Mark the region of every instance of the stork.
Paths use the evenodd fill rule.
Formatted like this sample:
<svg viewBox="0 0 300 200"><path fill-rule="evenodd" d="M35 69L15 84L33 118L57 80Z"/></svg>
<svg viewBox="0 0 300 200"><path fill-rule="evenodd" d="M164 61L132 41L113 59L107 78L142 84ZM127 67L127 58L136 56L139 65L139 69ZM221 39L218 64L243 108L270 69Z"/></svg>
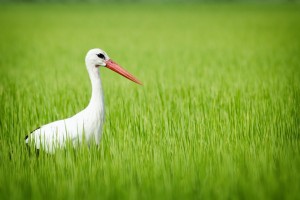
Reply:
<svg viewBox="0 0 300 200"><path fill-rule="evenodd" d="M94 140L97 146L101 139L105 115L104 102L102 90L102 86L99 71L99 67L106 67L116 72L130 80L141 85L143 84L136 78L125 70L112 60L109 57L106 52L98 48L88 50L85 60L86 67L91 81L92 89L92 93L90 101L87 107L80 112L69 118L52 122L42 126L35 130L25 137L25 143L29 144L33 143L36 149L42 149L48 153L54 153L57 148L64 148L69 140L74 147L75 147L85 141L89 145Z"/></svg>

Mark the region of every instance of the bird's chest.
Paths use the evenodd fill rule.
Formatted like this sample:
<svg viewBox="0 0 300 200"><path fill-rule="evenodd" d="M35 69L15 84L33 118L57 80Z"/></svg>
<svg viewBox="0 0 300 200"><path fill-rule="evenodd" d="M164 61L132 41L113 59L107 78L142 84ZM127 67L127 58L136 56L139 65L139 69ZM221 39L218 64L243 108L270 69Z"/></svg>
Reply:
<svg viewBox="0 0 300 200"><path fill-rule="evenodd" d="M83 127L85 135L85 137L88 142L92 140L93 139L99 140L98 138L102 137L101 136L103 126L104 122L104 110L101 110L101 113L100 111L96 112L89 112L88 114L84 119L84 123Z"/></svg>

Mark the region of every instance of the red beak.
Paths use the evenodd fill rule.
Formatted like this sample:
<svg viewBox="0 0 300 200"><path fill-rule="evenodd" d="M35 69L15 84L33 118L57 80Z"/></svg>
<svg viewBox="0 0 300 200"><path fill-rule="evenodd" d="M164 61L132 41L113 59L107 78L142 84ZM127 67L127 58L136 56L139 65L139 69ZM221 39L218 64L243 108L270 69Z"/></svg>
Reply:
<svg viewBox="0 0 300 200"><path fill-rule="evenodd" d="M142 85L142 83L136 78L116 63L110 59L107 61L106 62L106 67L118 73L128 79L138 84Z"/></svg>

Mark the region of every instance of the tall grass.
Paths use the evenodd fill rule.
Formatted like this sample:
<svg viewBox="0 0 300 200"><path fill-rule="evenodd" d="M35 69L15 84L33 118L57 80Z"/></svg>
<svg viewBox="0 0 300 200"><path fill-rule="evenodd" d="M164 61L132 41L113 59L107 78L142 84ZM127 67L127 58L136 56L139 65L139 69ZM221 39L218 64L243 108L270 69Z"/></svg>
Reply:
<svg viewBox="0 0 300 200"><path fill-rule="evenodd" d="M0 199L151 199L299 199L300 177L300 122L299 118L300 104L300 7L288 5L261 6L255 5L192 5L188 6L170 5L166 6L94 5L65 5L1 5L0 13ZM23 139L30 131L43 124L74 115L87 105L91 94L90 84L84 64L84 57L89 48L101 47L115 60L136 76L144 83L143 88L105 69L101 69L101 76L104 88L106 108L106 121L100 147L60 150L54 155L41 154L38 158L33 154L28 154Z"/></svg>

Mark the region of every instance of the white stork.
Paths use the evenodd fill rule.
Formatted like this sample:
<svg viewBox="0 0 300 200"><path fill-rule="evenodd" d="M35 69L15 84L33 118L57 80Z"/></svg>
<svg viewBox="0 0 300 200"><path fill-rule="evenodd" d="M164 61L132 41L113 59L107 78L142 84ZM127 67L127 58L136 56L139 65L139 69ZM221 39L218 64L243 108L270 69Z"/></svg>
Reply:
<svg viewBox="0 0 300 200"><path fill-rule="evenodd" d="M104 109L104 104L101 81L99 71L99 67L106 67L114 71L136 83L143 84L132 75L126 71L113 61L109 57L103 50L97 48L89 50L85 58L86 67L91 81L92 89L92 93L90 101L88 105L84 110L69 118L52 122L48 124L44 125L30 133L25 139L26 144L33 143L36 149L42 149L49 153L54 153L56 148L64 148L68 140L74 146L78 146L84 139L88 145L94 140L97 145L100 143L105 114Z"/></svg>

